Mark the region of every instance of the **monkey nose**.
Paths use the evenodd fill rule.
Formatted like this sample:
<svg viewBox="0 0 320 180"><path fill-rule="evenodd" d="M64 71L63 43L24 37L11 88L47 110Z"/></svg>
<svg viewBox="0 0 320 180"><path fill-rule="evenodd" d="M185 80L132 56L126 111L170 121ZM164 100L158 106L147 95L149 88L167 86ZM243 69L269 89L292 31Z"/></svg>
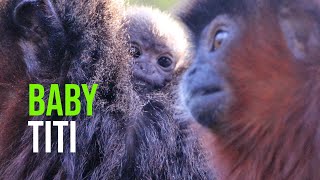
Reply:
<svg viewBox="0 0 320 180"><path fill-rule="evenodd" d="M137 70L145 74L148 74L149 75L154 73L155 72L154 68L151 64L147 63L139 62L141 63L137 63L135 64L136 68L135 66L136 70Z"/></svg>

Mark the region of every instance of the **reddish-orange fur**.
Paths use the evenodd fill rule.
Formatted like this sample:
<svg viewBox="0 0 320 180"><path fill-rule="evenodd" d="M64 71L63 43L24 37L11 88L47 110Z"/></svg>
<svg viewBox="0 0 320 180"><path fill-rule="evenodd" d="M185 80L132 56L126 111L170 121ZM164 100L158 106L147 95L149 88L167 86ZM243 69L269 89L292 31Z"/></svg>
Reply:
<svg viewBox="0 0 320 180"><path fill-rule="evenodd" d="M256 19L252 18L250 23L245 27L243 37L229 50L230 56L225 61L230 70L225 74L233 90L235 100L226 118L215 132L213 146L215 164L218 165L217 171L228 171L223 179L256 180L268 179L277 180L300 180L304 179L315 180L320 178L320 93L320 68L316 63L319 59L313 59L313 66L294 59L287 46L278 24L273 18L265 14Z"/></svg>

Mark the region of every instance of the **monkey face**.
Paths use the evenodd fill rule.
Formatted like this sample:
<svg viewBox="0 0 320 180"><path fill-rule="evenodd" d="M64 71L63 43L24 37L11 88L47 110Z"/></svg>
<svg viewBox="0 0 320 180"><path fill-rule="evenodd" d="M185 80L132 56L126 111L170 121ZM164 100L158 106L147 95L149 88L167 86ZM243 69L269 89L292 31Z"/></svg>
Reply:
<svg viewBox="0 0 320 180"><path fill-rule="evenodd" d="M168 82L172 80L176 64L176 60L175 59L167 48L150 47L142 45L140 45L144 43L131 42L130 53L133 60L133 77L135 83L151 89L158 88L162 88Z"/></svg>
<svg viewBox="0 0 320 180"><path fill-rule="evenodd" d="M205 27L200 36L199 44L194 62L185 75L183 79L182 88L182 98L186 106L190 111L194 118L198 120L202 124L211 128L219 120L220 120L227 110L232 99L232 95L225 78L222 76L226 71L224 60L225 62L228 57L228 46L236 39L237 39L239 28L233 20L227 16L221 15L213 20L210 24Z"/></svg>

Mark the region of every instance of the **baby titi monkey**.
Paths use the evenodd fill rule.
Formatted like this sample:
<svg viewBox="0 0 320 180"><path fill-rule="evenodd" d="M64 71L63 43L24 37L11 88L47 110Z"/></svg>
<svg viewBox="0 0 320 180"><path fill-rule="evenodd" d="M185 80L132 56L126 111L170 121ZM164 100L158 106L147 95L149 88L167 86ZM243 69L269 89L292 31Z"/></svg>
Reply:
<svg viewBox="0 0 320 180"><path fill-rule="evenodd" d="M126 19L124 27L126 28L129 36L130 48L130 53L132 57L133 79L134 85L149 91L162 88L174 78L175 74L180 69L186 66L189 53L189 41L188 34L180 22L176 20L168 14L160 11L160 10L149 7L129 7L126 13Z"/></svg>

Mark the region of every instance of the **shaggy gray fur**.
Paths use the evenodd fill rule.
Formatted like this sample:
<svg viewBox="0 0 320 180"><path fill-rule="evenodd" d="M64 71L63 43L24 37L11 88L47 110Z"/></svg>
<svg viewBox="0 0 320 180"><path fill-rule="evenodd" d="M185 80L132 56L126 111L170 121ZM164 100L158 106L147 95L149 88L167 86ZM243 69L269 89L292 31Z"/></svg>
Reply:
<svg viewBox="0 0 320 180"><path fill-rule="evenodd" d="M206 167L206 163L197 140L188 127L188 122L173 118L173 112L161 101L154 99L141 99L134 90L130 81L131 75L128 61L127 50L121 26L121 18L122 5L118 1L108 0L61 0L54 3L64 29L65 39L62 59L53 63L41 63L41 74L29 72L33 83L40 83L48 88L51 83L59 83L63 92L63 85L67 83L80 84L86 83L88 84L99 83L99 89L93 107L93 117L86 117L83 109L78 117L59 117L55 116L49 117L42 116L34 117L28 120L60 120L77 122L77 150L75 154L69 153L69 129L65 128L64 134L65 150L63 154L57 154L57 129L52 129L52 138L53 148L52 153L46 155L44 142L45 134L44 128L40 128L40 145L38 154L32 153L32 128L28 127L19 141L19 145L13 153L13 157L0 167L0 179L8 179L12 180L19 179L211 179L210 173ZM53 64L58 70L54 75L44 76L44 74L49 74ZM85 100L83 94L81 97L82 107L85 107ZM47 92L44 98L48 99Z"/></svg>

